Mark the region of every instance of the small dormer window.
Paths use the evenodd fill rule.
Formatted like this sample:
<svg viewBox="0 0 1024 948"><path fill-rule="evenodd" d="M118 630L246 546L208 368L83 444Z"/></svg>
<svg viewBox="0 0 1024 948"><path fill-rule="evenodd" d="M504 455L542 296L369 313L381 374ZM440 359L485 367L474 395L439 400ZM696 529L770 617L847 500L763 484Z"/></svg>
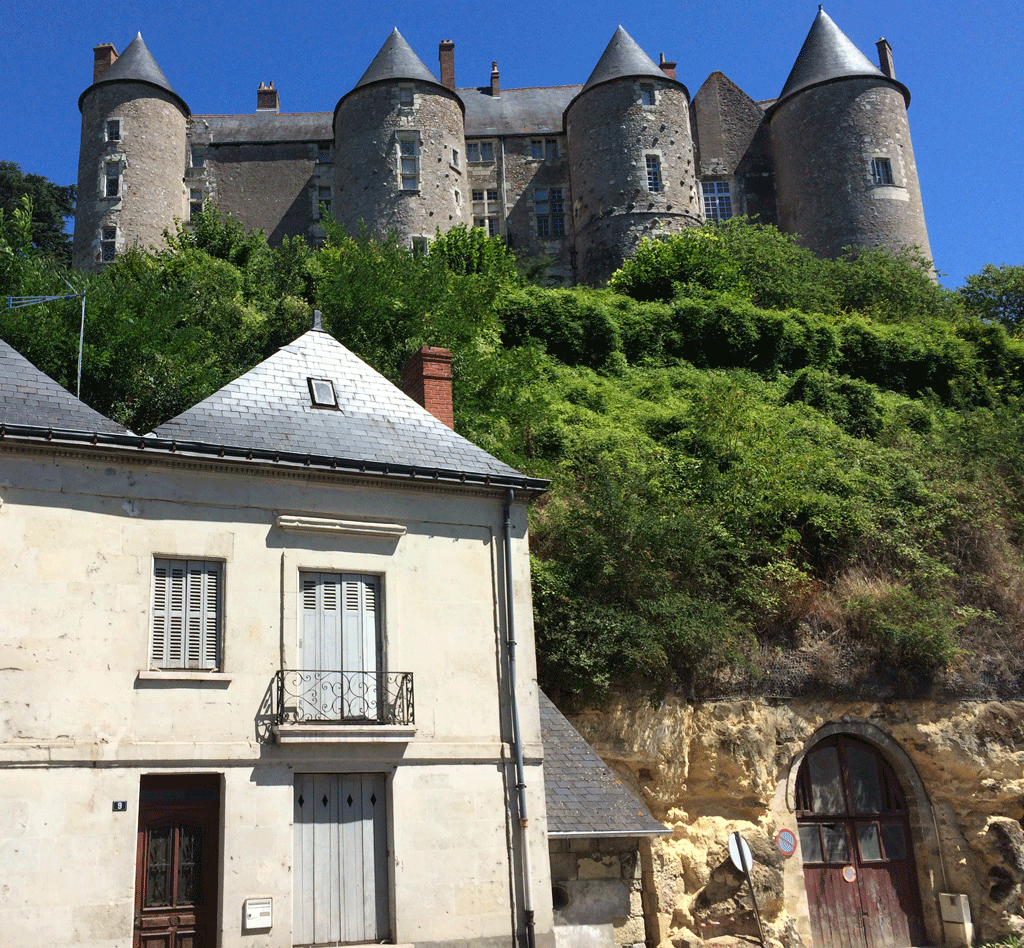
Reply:
<svg viewBox="0 0 1024 948"><path fill-rule="evenodd" d="M331 380L308 377L307 381L311 397L311 403L313 408L338 409L337 399L333 383Z"/></svg>

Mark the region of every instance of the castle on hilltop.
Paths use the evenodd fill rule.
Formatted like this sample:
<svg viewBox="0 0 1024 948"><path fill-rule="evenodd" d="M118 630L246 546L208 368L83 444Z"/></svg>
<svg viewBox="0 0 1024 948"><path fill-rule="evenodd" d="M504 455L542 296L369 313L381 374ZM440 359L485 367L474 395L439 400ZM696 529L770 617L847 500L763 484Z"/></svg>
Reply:
<svg viewBox="0 0 1024 948"><path fill-rule="evenodd" d="M332 113L283 113L275 84L259 84L255 113L242 115L194 115L156 63L140 34L119 57L110 43L95 47L93 83L79 96L82 124L74 250L75 267L100 267L134 244L160 246L163 231L212 204L250 228L263 227L272 243L291 235L322 241L325 214L353 233L362 221L378 236L394 231L407 246L425 246L435 233L465 223L502 237L519 254L551 257L551 277L566 284L604 282L643 237L672 234L708 221L746 214L793 234L818 255L836 256L848 245L896 250L908 244L930 252L907 115L910 91L895 78L890 44L879 39L877 69L820 8L779 98L757 103L720 72L712 73L693 98L663 54L657 65L620 26L584 85L502 90L496 62L486 86L456 88L454 42L439 44L440 82L395 29L354 88L340 97Z"/></svg>

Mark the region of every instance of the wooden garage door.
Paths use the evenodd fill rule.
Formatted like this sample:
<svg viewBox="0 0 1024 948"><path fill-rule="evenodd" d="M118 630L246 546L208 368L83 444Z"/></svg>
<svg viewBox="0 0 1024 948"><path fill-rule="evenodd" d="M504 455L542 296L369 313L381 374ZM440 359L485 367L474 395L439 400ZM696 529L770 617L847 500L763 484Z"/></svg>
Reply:
<svg viewBox="0 0 1024 948"><path fill-rule="evenodd" d="M797 806L804 874L815 948L899 948L922 944L921 906L909 829L909 817L905 796L891 767L872 745L846 736L834 736L815 746L805 757L798 776Z"/></svg>

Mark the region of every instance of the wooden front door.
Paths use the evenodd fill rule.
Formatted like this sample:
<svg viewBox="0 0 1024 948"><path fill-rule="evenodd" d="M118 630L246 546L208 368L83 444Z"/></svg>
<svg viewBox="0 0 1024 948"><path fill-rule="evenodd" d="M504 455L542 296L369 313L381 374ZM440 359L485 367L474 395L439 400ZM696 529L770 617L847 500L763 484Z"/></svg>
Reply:
<svg viewBox="0 0 1024 948"><path fill-rule="evenodd" d="M216 922L219 842L220 778L216 775L182 776L146 776L141 778L137 845L134 948L217 948Z"/></svg>
<svg viewBox="0 0 1024 948"><path fill-rule="evenodd" d="M921 905L909 829L909 816L905 797L892 768L872 745L846 736L833 736L815 746L805 757L798 776L797 809L805 883L815 948L901 948L922 943Z"/></svg>

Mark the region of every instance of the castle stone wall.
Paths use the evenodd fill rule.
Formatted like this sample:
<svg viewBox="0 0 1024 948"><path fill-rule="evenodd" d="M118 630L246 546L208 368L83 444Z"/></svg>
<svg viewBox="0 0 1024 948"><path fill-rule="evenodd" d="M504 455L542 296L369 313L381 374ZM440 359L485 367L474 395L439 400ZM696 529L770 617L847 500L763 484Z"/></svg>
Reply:
<svg viewBox="0 0 1024 948"><path fill-rule="evenodd" d="M101 228L117 228L116 249L118 253L136 244L144 248L163 245L162 231L173 228L175 219L185 216L186 200L182 179L186 157L186 116L180 102L174 96L146 83L112 82L94 87L84 99L78 179L79 185L73 251L73 265L78 268L97 267L102 263ZM105 197L107 164L116 164L120 173L120 185L117 197ZM106 141L106 122L114 118L121 121L120 141Z"/></svg>
<svg viewBox="0 0 1024 948"><path fill-rule="evenodd" d="M597 283L605 281L643 237L678 232L701 223L690 124L689 106L685 89L677 83L647 76L606 82L581 94L566 110L569 162L573 170L572 203L580 282ZM661 191L648 190L646 155L658 155L661 171ZM648 107L640 103L641 84L655 86L656 104Z"/></svg>
<svg viewBox="0 0 1024 948"><path fill-rule="evenodd" d="M900 90L883 80L865 77L839 81L805 90L784 101L771 118L771 133L775 162L780 229L798 235L800 242L821 256L836 257L849 245L876 247L895 253L904 245L917 245L927 257L931 257L905 103ZM871 175L873 158L889 158L895 184L876 186Z"/></svg>
<svg viewBox="0 0 1024 948"><path fill-rule="evenodd" d="M339 103L335 113L335 220L353 234L363 220L375 234L383 237L394 229L405 244L414 236L432 237L438 228L443 232L472 218L465 191L466 165L463 115L456 95L422 82L382 82L354 90ZM419 136L419 189L402 191L399 167L399 143L403 134ZM413 86L415 103L410 107L400 105L400 86ZM452 147L459 151L458 168L453 162Z"/></svg>

